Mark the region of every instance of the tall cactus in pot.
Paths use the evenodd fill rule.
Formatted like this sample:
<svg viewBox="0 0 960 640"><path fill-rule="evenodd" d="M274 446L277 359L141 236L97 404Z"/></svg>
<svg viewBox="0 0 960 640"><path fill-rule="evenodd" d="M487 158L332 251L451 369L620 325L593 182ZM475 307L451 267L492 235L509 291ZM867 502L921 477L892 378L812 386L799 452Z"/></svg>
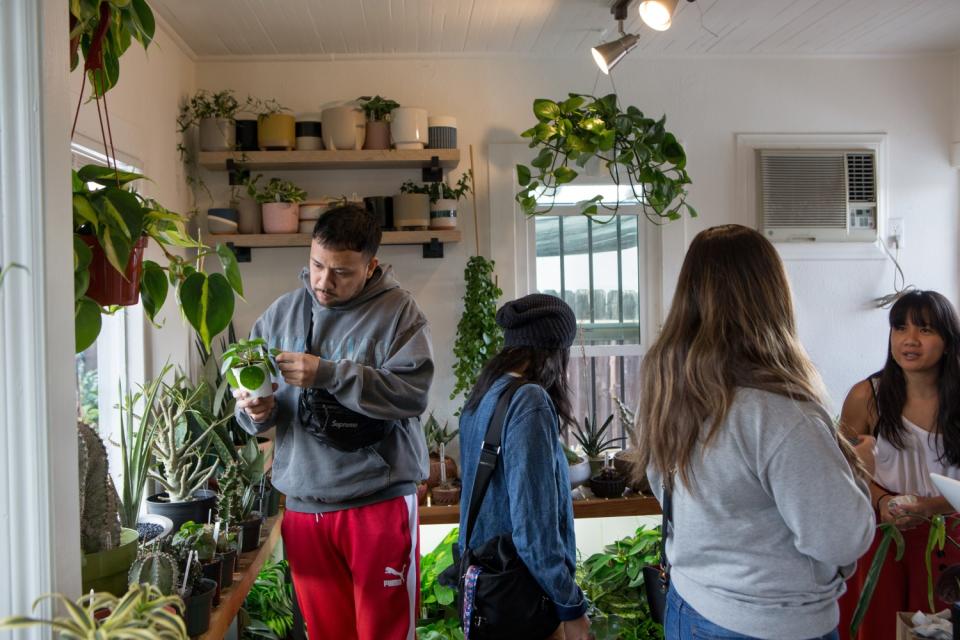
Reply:
<svg viewBox="0 0 960 640"><path fill-rule="evenodd" d="M89 554L116 548L121 542L121 531L118 495L108 471L108 464L106 448L95 430L84 422L78 422L79 475L81 530L81 542L84 553Z"/></svg>
<svg viewBox="0 0 960 640"><path fill-rule="evenodd" d="M157 432L153 443L154 461L150 476L166 490L170 502L185 502L190 500L198 490L204 487L216 468L216 463L204 467L205 443L210 433L230 417L209 425L196 408L204 392L204 383L192 388L164 384L163 389L153 408L156 420ZM188 416L199 422L204 429L199 435L194 436L189 429Z"/></svg>

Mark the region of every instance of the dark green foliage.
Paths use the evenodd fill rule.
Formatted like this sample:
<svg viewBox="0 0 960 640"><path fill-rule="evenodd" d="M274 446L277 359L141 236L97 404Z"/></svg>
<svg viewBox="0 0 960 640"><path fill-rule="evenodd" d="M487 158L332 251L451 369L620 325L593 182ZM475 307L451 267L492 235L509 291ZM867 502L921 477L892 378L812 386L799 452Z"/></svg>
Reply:
<svg viewBox="0 0 960 640"><path fill-rule="evenodd" d="M457 359L454 369L456 384L450 398L454 399L461 393L468 392L473 387L482 368L492 356L499 352L503 342L502 331L495 321L498 300L502 292L493 279L494 269L494 262L479 256L473 256L468 261L464 274L466 285L464 296L464 310L457 327L457 335L454 347L454 354Z"/></svg>
<svg viewBox="0 0 960 640"><path fill-rule="evenodd" d="M458 539L458 528L454 528L433 551L423 556L421 560L421 607L422 619L417 622L417 637L423 640L463 640L463 633L459 626L458 614L454 604L455 590L437 583L440 573L453 564L453 551Z"/></svg>
<svg viewBox="0 0 960 640"><path fill-rule="evenodd" d="M244 630L244 637L274 640L284 639L293 626L293 595L292 584L287 578L287 561L265 563L246 598L244 608L251 620Z"/></svg>

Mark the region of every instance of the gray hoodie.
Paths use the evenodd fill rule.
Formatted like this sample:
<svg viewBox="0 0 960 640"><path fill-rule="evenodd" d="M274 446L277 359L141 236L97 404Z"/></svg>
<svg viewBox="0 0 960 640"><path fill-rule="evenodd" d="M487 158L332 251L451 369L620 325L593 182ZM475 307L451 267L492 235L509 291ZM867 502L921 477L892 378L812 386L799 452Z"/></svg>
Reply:
<svg viewBox="0 0 960 640"><path fill-rule="evenodd" d="M875 520L866 483L856 478L838 447L830 416L817 405L754 389L739 388L725 420L707 449L698 444L690 456L695 487L693 493L676 481L673 493L673 531L666 544L673 587L695 610L715 624L751 637L781 640L795 640L824 636L838 626L838 601L859 557L868 550L874 535ZM662 492L662 478L650 468L647 473L656 493Z"/></svg>
<svg viewBox="0 0 960 640"><path fill-rule="evenodd" d="M401 289L389 266L379 266L357 297L338 307L325 307L318 302L310 286L308 269L301 273L302 288L280 296L253 325L251 337L263 337L272 348L303 353L309 321L313 320L311 353L322 358L314 386L328 390L346 407L374 418L394 420L384 440L353 452L340 451L321 442L302 427L298 415L299 387L289 386L280 378L274 411L264 423L256 423L240 409L236 414L240 425L253 435L277 426L272 483L287 496L287 507L294 511L318 513L366 505L416 492L416 484L428 475L428 457L423 432L417 417L425 410L434 368L428 323L409 292Z"/></svg>

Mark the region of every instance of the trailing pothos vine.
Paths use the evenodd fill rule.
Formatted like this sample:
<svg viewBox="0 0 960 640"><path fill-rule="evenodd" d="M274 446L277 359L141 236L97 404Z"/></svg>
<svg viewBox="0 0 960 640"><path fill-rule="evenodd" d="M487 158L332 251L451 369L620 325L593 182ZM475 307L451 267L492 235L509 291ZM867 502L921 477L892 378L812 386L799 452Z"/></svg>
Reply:
<svg viewBox="0 0 960 640"><path fill-rule="evenodd" d="M502 331L495 321L497 302L502 293L494 279L494 262L481 256L473 256L468 261L464 273L466 284L464 296L464 311L457 327L457 335L453 351L457 361L454 367L456 384L450 398L454 399L462 392L469 391L473 386L482 368L490 358L500 350L503 340Z"/></svg>
<svg viewBox="0 0 960 640"><path fill-rule="evenodd" d="M520 134L530 140L529 147L541 149L529 166L519 164L516 168L520 189L515 198L527 216L550 212L559 187L575 180L591 160L599 161L607 171L614 186L629 185L629 193L610 204L599 194L578 203L581 213L592 217L604 210L613 217L623 203L639 207L651 222L659 223L680 218L682 208L693 218L698 214L686 201L686 187L691 181L686 171L686 153L674 135L665 129L665 116L657 120L647 117L635 105L620 111L615 93L599 97L571 92L566 100L535 99L532 109L539 123ZM551 201L548 207L539 206L544 197Z"/></svg>

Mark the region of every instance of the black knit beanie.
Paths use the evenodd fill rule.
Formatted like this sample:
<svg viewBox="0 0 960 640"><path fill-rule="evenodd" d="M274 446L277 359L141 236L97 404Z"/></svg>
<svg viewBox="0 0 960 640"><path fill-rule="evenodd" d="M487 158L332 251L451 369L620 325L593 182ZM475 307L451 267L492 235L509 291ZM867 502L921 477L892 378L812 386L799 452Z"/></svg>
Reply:
<svg viewBox="0 0 960 640"><path fill-rule="evenodd" d="M536 293L508 302L499 309L496 315L496 323L504 329L504 347L526 347L547 349L568 348L573 344L577 331L576 317L570 306L558 297Z"/></svg>

